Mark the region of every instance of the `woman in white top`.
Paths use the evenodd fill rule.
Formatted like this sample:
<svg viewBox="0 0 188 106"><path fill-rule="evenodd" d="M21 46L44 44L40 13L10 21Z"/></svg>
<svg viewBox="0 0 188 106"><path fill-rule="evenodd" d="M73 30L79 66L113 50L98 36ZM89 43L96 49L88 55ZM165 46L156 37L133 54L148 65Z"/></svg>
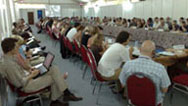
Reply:
<svg viewBox="0 0 188 106"><path fill-rule="evenodd" d="M98 71L105 80L118 80L122 65L127 61L129 61L132 57L133 48L128 49L125 47L129 42L130 38L130 34L127 32L125 31L121 31L116 40L116 43L115 43L108 48L103 55L100 60L98 66Z"/></svg>

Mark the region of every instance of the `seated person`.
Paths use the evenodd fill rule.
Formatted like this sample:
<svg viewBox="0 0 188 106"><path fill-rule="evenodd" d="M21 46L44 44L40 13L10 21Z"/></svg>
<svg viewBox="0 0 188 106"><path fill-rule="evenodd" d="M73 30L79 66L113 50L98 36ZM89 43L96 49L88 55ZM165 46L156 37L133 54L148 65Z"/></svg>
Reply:
<svg viewBox="0 0 188 106"><path fill-rule="evenodd" d="M29 72L31 68L30 64L30 60L26 58L28 57L26 53L21 46L22 44L23 46L24 40L19 36L13 36L11 37L17 40L16 44L20 47L19 48L18 50L19 50L16 55L16 59L18 64L24 68L25 70L29 70Z"/></svg>
<svg viewBox="0 0 188 106"><path fill-rule="evenodd" d="M180 28L179 26L179 31L182 32L188 32L188 26L185 21L182 21Z"/></svg>
<svg viewBox="0 0 188 106"><path fill-rule="evenodd" d="M166 24L163 18L160 18L160 23L158 27L157 28L158 30L167 31L169 30L167 22Z"/></svg>
<svg viewBox="0 0 188 106"><path fill-rule="evenodd" d="M122 85L124 87L126 86L126 82L129 76L133 75L135 73L141 73L145 75L149 76L149 77L154 83L156 87L156 100L157 104L158 104L162 103L164 98L164 94L168 91L168 87L169 87L171 83L168 75L166 70L164 66L152 60L152 58L154 55L155 50L155 46L154 42L150 41L145 41L142 45L140 50L141 54L142 55L138 58L134 60L129 61L124 65L121 73L120 74L119 78Z"/></svg>
<svg viewBox="0 0 188 106"><path fill-rule="evenodd" d="M63 104L64 103L58 100L61 96L63 96L65 101L77 101L82 100L82 98L74 96L69 90L67 84L64 79L64 78L57 67L53 66L49 69L49 72L48 72L42 76L38 77L35 80L34 77L35 77L39 74L39 70L35 69L30 70L31 73L28 75L26 75L24 71L26 71L15 61L16 59L15 55L17 54L18 50L17 40L13 38L5 38L2 42L1 44L3 52L4 52L4 61L2 64L1 71L3 75L11 83L17 88L18 88L27 93L34 92L40 90L44 88L48 87L52 88L50 90L52 103L59 103Z"/></svg>
<svg viewBox="0 0 188 106"><path fill-rule="evenodd" d="M98 63L101 58L103 54L107 49L108 48L108 44L103 42L104 40L104 36L102 34L98 34L96 38L93 42L93 43L90 48L93 53L94 56L96 60L97 65Z"/></svg>
<svg viewBox="0 0 188 106"><path fill-rule="evenodd" d="M73 40L75 40L79 42L80 44L81 42L82 35L84 28L82 25L78 30L78 32L74 35Z"/></svg>
<svg viewBox="0 0 188 106"><path fill-rule="evenodd" d="M105 52L101 58L98 65L98 71L105 80L114 80L114 81L118 80L120 72L121 72L121 68L122 64L125 64L123 63L129 61L132 57L133 48L128 49L125 47L129 42L130 38L130 34L127 32L123 31L121 32L120 32L116 40L116 43L112 44Z"/></svg>
<svg viewBox="0 0 188 106"><path fill-rule="evenodd" d="M90 47L93 43L97 36L100 32L98 27L96 26L92 26L91 33L90 32L91 36L88 40L87 45L88 48L90 48Z"/></svg>
<svg viewBox="0 0 188 106"><path fill-rule="evenodd" d="M41 47L41 48L43 51L46 47L45 46L43 47L40 46L38 41L34 39L33 40L33 41L28 44L25 44L30 40L28 39L32 37L28 34L30 33L24 32L25 33L21 34L21 36L24 40L24 42L25 46L29 48L30 49Z"/></svg>
<svg viewBox="0 0 188 106"><path fill-rule="evenodd" d="M91 34L92 30L92 26L89 26L85 27L85 28L82 35L81 44L85 46L86 48L87 46L88 40L92 35Z"/></svg>
<svg viewBox="0 0 188 106"><path fill-rule="evenodd" d="M179 25L178 25L176 20L175 19L172 23L171 27L170 28L171 31L176 31L174 32L178 31L179 27Z"/></svg>
<svg viewBox="0 0 188 106"><path fill-rule="evenodd" d="M74 36L77 32L81 25L79 24L81 23L75 23L73 28L68 32L66 36L67 36L67 38L71 41L69 42L73 42L73 38Z"/></svg>
<svg viewBox="0 0 188 106"><path fill-rule="evenodd" d="M160 24L159 19L158 17L155 17L154 21L153 28L156 29L158 28Z"/></svg>
<svg viewBox="0 0 188 106"><path fill-rule="evenodd" d="M18 23L14 22L13 25L12 34L16 35L20 35L22 32L21 27L20 29Z"/></svg>
<svg viewBox="0 0 188 106"><path fill-rule="evenodd" d="M53 37L54 39L58 39L59 37L59 29L57 27L58 21L56 20L54 20L52 27Z"/></svg>

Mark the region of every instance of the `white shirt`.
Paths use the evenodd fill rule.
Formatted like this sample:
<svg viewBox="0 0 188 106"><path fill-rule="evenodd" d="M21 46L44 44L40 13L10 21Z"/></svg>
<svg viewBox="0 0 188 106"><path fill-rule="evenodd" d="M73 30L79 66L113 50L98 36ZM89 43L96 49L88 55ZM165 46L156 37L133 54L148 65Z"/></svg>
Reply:
<svg viewBox="0 0 188 106"><path fill-rule="evenodd" d="M107 77L111 77L115 74L115 70L119 68L120 68L120 67L122 63L122 62L126 62L126 61L130 60L129 51L129 49L124 46L123 45L118 43L115 43L109 47L105 52L101 58L98 65L98 71L102 76Z"/></svg>
<svg viewBox="0 0 188 106"><path fill-rule="evenodd" d="M72 28L67 34L67 37L72 43L74 35L77 33L77 29L76 28Z"/></svg>
<svg viewBox="0 0 188 106"><path fill-rule="evenodd" d="M160 22L156 23L156 21L153 26L153 28L158 28L160 26Z"/></svg>

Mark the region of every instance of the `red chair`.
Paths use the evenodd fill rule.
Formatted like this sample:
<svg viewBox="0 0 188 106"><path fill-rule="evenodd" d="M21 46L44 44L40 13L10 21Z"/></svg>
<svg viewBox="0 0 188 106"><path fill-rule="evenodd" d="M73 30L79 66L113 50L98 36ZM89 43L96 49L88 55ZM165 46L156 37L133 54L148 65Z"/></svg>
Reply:
<svg viewBox="0 0 188 106"><path fill-rule="evenodd" d="M98 84L99 84L98 95L96 102L97 105L101 105L99 103L100 92L103 85L108 82L109 81L107 81L104 79L102 77L98 72L97 70L97 66L95 58L91 50L89 49L87 54L88 56L88 60L89 66L91 70L92 75L91 84L94 79L95 83L93 88L93 92L92 92L94 95L95 91L95 90Z"/></svg>
<svg viewBox="0 0 188 106"><path fill-rule="evenodd" d="M65 47L68 48L67 43L67 39L64 35L63 38L63 42Z"/></svg>
<svg viewBox="0 0 188 106"><path fill-rule="evenodd" d="M40 94L44 91L48 89L49 88L46 88L39 90L35 92L27 93L18 88L17 88L7 80L6 79L8 86L9 84L9 86L11 90L11 91L16 93L18 97L18 100L21 100L27 103L31 103L35 101L40 101L40 106L43 106L43 102L41 97Z"/></svg>
<svg viewBox="0 0 188 106"><path fill-rule="evenodd" d="M69 39L67 38L66 42L67 44L68 49L70 50L73 55L75 52L73 48L73 46Z"/></svg>
<svg viewBox="0 0 188 106"><path fill-rule="evenodd" d="M186 74L178 76L173 79L174 85L173 83L173 88L183 93L188 95L188 75Z"/></svg>
<svg viewBox="0 0 188 106"><path fill-rule="evenodd" d="M147 77L141 74L137 73L138 74L131 75L127 80L126 84L128 97L129 101L129 104L132 104L138 106L157 106L156 99L156 89L154 83ZM159 106L162 104L157 105Z"/></svg>
<svg viewBox="0 0 188 106"><path fill-rule="evenodd" d="M102 76L98 73L97 68L97 64L94 56L91 50L89 49L87 54L88 56L88 60L89 62L88 63L91 69L92 74L93 76L92 80L95 80L96 81L93 89L93 95L95 93L95 89L98 83L100 83L100 87L98 92L100 92L102 86L104 82L108 82L106 80L102 78Z"/></svg>
<svg viewBox="0 0 188 106"><path fill-rule="evenodd" d="M53 37L53 33L51 28L48 26L47 25L48 29L48 34L53 40L54 38Z"/></svg>
<svg viewBox="0 0 188 106"><path fill-rule="evenodd" d="M82 44L80 49L82 60L85 64L83 71L84 71L82 78L84 79L86 72L87 69L89 64L87 52L88 52L87 48L83 45Z"/></svg>
<svg viewBox="0 0 188 106"><path fill-rule="evenodd" d="M79 41L73 40L73 42L75 49L75 55L76 53L79 57L80 55L80 46L78 42Z"/></svg>

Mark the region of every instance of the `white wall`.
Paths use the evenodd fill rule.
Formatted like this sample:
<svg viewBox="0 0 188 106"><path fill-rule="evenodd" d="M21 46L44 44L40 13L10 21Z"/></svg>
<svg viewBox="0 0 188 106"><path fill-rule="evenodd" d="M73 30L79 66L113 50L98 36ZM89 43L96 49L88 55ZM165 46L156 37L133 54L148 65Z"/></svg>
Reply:
<svg viewBox="0 0 188 106"><path fill-rule="evenodd" d="M20 17L24 19L27 24L28 22L28 12L33 12L34 14L34 23L38 22L38 15L37 11L42 9L20 9ZM44 10L43 9L43 14L44 14ZM43 15L43 16L44 16L44 15Z"/></svg>
<svg viewBox="0 0 188 106"><path fill-rule="evenodd" d="M13 21L12 16L14 13L13 10L11 13L10 4L14 3L13 2L12 0L0 0L0 42L1 40L1 39L10 35L11 34L12 24L12 19ZM11 14L12 12L13 14Z"/></svg>
<svg viewBox="0 0 188 106"><path fill-rule="evenodd" d="M78 5L74 5L70 6L66 5L68 6L64 5L62 5L61 8L61 16L63 17L67 17L78 16L82 16L82 8Z"/></svg>
<svg viewBox="0 0 188 106"><path fill-rule="evenodd" d="M77 3L72 0L23 0L23 3L27 3L38 4L46 4L50 3L55 4L60 4L58 3L63 4L75 3Z"/></svg>
<svg viewBox="0 0 188 106"><path fill-rule="evenodd" d="M122 5L108 6L104 7L100 7L100 10L98 14L97 13L92 10L94 9L89 9L89 11L88 13L84 13L85 16L98 16L102 17L104 16L115 17L122 16L127 18L138 17L147 19L149 17L157 17L155 16L162 17L166 17L168 16L173 18L174 19L178 19L178 18L183 16L184 17L188 17L188 0L147 0L143 2L133 3L133 7L132 10L128 11L124 11Z"/></svg>

